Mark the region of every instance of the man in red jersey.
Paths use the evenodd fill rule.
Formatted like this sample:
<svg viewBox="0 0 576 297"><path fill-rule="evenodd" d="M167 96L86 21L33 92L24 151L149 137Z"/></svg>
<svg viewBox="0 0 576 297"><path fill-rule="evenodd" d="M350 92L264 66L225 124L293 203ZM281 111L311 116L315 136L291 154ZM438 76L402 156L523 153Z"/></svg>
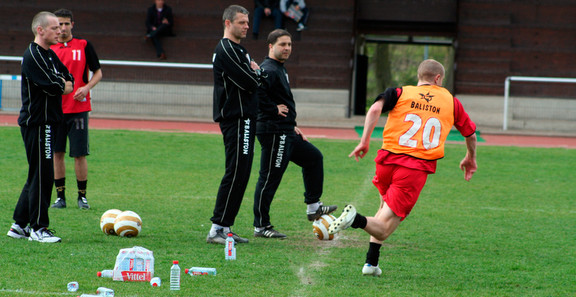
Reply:
<svg viewBox="0 0 576 297"><path fill-rule="evenodd" d="M88 171L86 157L89 153L88 128L88 115L91 110L90 91L102 78L102 72L97 54L89 41L73 37L72 32L74 25L74 20L72 12L66 9L60 9L54 12L58 18L61 29L61 33L58 38L58 44L50 46L73 76L76 81L74 91L67 95L62 96L62 107L64 115L64 120L55 132L54 152L54 176L57 193L57 199L51 207L58 208L66 208L65 187L65 156L67 137L70 141L70 156L74 158L78 192L78 206L82 209L90 209L86 198L87 178ZM90 78L89 71L94 72Z"/></svg>
<svg viewBox="0 0 576 297"><path fill-rule="evenodd" d="M329 233L334 234L349 227L362 229L371 235L369 248L362 271L364 275L380 276L383 271L378 267L379 253L382 242L392 234L413 208L429 174L435 173L437 160L444 156L444 143L453 125L465 137L467 152L460 164L465 180L469 181L477 169L476 158L476 124L472 122L459 100L452 96L447 89L441 87L445 71L443 66L437 61L430 59L422 62L418 69L418 86L405 86L401 88L389 88L377 97L368 112L365 121L363 134L360 142L348 157L355 156L357 161L365 156L369 149L370 137L382 112L389 112L383 135L383 145L376 158L376 174L373 179L373 183L379 191L381 199L380 207L374 217L361 216L351 204L344 208L342 215L329 226Z"/></svg>

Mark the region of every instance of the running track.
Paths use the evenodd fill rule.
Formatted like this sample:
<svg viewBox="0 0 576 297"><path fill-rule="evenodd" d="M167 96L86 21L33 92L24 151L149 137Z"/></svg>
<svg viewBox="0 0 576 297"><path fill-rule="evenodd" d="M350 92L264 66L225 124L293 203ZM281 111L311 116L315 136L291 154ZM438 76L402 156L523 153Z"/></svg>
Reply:
<svg viewBox="0 0 576 297"><path fill-rule="evenodd" d="M153 120L116 119L91 117L89 126L93 129L118 129L148 131L179 132L195 133L220 134L218 124L211 122L204 122ZM482 133L481 137L486 141L478 144L482 145L509 146L534 147L543 147L548 148L552 147L563 148L576 149L576 137L533 136L505 134L507 135L488 134ZM360 138L353 128L331 128L309 127L300 127L307 137L312 138L343 139L349 140ZM0 126L17 126L17 115L13 114L4 114L0 113Z"/></svg>

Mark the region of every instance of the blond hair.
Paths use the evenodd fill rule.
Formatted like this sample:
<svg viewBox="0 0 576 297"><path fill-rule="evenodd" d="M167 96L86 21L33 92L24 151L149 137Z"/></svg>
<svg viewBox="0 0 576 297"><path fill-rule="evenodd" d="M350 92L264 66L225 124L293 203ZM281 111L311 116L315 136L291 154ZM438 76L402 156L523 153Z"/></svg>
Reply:
<svg viewBox="0 0 576 297"><path fill-rule="evenodd" d="M434 81L435 78L439 73L443 78L445 74L445 70L442 64L437 61L433 59L429 59L422 61L418 68L418 81Z"/></svg>
<svg viewBox="0 0 576 297"><path fill-rule="evenodd" d="M36 37L37 33L36 28L39 26L43 28L45 28L49 25L49 21L48 18L51 17L57 18L56 15L50 12L46 11L41 11L35 15L32 21L31 29Z"/></svg>

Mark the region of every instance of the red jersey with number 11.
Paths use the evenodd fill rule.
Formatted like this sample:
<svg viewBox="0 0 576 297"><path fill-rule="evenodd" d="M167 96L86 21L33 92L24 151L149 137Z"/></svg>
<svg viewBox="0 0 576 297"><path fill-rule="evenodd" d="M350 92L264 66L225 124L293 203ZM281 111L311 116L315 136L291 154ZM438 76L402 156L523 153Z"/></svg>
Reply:
<svg viewBox="0 0 576 297"><path fill-rule="evenodd" d="M74 100L74 95L79 87L85 86L89 80L88 75L90 70L95 71L101 68L98 59L92 46L87 40L74 38L65 43L59 43L51 46L51 49L57 54L59 58L73 76L75 81L74 89L69 95L62 95L62 103L63 113L67 114L72 113L77 113L91 111L90 91L88 95L80 101Z"/></svg>

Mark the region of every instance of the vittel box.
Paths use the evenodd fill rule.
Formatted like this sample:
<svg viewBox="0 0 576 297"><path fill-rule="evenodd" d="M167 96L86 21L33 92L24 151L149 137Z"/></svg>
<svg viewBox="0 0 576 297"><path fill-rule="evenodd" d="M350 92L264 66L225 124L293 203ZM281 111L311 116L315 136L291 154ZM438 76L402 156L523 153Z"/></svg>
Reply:
<svg viewBox="0 0 576 297"><path fill-rule="evenodd" d="M144 281L148 282L152 279L154 272L154 261L153 252L142 247L136 246L132 248L121 249L117 257L113 273L113 281Z"/></svg>

